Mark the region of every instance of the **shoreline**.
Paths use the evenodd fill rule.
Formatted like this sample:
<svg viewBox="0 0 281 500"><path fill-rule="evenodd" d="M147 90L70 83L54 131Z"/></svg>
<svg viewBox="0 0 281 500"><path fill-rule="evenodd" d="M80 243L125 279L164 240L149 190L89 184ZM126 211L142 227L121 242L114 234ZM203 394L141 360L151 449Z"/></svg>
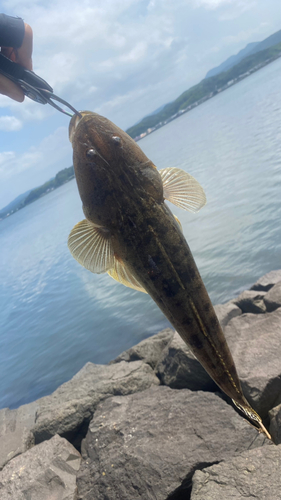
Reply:
<svg viewBox="0 0 281 500"><path fill-rule="evenodd" d="M281 53L261 63L251 69L247 72L238 76L238 77L231 80L225 85L221 88L214 92L212 92L202 98L189 106L185 109L179 111L163 122L158 123L158 124L151 128L148 128L145 132L134 138L135 142L138 142L152 133L166 125L172 121L195 108L201 104L214 97L218 94L226 90L239 83L246 78L250 76L254 73L278 59L281 58Z"/></svg>
<svg viewBox="0 0 281 500"><path fill-rule="evenodd" d="M194 500L213 500L212 488L235 488L243 481L243 487L257 493L261 481L265 485L266 497L256 496L261 500L277 497L275 492L280 490L280 474L277 466L281 458L281 446L275 446L246 422L214 383L176 332L168 328L122 353L107 365L98 365L88 362L72 379L58 387L52 394L13 410L0 409L0 485L1 499L20 500L26 490L31 496L45 500L51 497L70 500L92 500L95 490L95 500L133 499L136 491L140 492L138 499L175 500L180 493ZM275 445L281 444L281 344L281 270L269 272L237 297L224 304L214 307L235 360L244 393L248 401L261 416L273 439ZM255 474L235 474L237 459L240 465L237 470L249 470L249 464L254 464ZM268 466L272 472L260 477ZM39 486L43 496L35 496ZM230 497L240 499L238 486L237 496ZM225 494L219 489L218 497Z"/></svg>

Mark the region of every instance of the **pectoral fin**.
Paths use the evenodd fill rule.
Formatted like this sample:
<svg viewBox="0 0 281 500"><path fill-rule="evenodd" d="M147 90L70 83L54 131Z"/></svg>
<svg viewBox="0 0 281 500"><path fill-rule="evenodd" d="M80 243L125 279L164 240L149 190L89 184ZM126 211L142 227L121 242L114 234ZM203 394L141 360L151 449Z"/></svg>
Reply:
<svg viewBox="0 0 281 500"><path fill-rule="evenodd" d="M127 268L124 263L116 258L114 258L114 267L108 271L109 276L110 276L115 280L121 283L126 286L142 292L147 293L139 283L135 277L133 275Z"/></svg>
<svg viewBox="0 0 281 500"><path fill-rule="evenodd" d="M177 168L167 168L159 171L163 182L164 198L177 206L189 211L196 213L206 204L206 197L203 189L196 179L189 174L182 170Z"/></svg>
<svg viewBox="0 0 281 500"><path fill-rule="evenodd" d="M107 271L114 266L114 254L110 232L106 229L92 225L88 220L85 219L76 224L70 233L68 240L68 247L73 257L84 267L94 273L100 274Z"/></svg>

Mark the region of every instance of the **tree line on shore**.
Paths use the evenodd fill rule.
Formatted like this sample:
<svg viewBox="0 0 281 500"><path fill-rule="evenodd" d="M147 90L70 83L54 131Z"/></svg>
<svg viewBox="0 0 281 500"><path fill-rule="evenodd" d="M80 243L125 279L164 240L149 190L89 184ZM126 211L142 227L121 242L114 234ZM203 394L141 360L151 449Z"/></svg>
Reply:
<svg viewBox="0 0 281 500"><path fill-rule="evenodd" d="M211 94L214 95L227 86L230 81L237 80L244 76L254 68L258 69L262 67L277 58L281 56L281 42L266 49L244 58L237 64L228 70L222 72L217 75L204 79L199 83L184 92L175 100L164 106L159 112L144 118L137 124L125 131L133 138L139 138L140 134L145 133L148 129L157 128L162 125L174 115L180 111L184 110L198 101Z"/></svg>
<svg viewBox="0 0 281 500"><path fill-rule="evenodd" d="M21 200L13 205L9 204L7 208L2 210L0 214L0 219L8 216L23 208L27 205L33 202L42 196L59 187L70 180L74 178L74 169L72 165L58 172L54 178L46 182L42 185L32 190L27 194L25 198L21 198Z"/></svg>

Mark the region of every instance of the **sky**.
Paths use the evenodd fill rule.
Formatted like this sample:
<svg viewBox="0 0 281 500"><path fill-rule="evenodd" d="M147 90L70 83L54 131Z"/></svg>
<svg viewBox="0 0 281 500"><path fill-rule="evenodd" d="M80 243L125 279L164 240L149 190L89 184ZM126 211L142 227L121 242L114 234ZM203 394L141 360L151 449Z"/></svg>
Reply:
<svg viewBox="0 0 281 500"><path fill-rule="evenodd" d="M33 63L35 72L46 80L53 88L55 93L80 110L92 110L105 116L125 130L159 107L175 99L184 91L204 78L208 70L218 65L251 42L261 41L281 28L280 0L180 0L78 0L48 0L0 0L0 12L21 17L32 27L34 35ZM38 186L51 178L60 170L72 164L72 149L68 137L69 118L47 105L41 105L26 98L24 103L18 103L0 95L0 210L21 193Z"/></svg>

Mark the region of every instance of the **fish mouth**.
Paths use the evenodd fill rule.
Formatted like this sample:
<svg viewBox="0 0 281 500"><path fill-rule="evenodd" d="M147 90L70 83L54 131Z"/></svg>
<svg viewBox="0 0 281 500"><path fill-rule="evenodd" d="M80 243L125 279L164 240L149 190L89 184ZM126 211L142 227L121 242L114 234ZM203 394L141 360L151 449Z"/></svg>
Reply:
<svg viewBox="0 0 281 500"><path fill-rule="evenodd" d="M73 115L70 121L69 128L69 139L72 144L74 136L74 135L78 124L82 118L78 115Z"/></svg>
<svg viewBox="0 0 281 500"><path fill-rule="evenodd" d="M87 115L92 113L88 111L82 111L78 113L80 114L74 114L71 119L70 121L69 128L69 139L72 144L74 137L76 129L79 123L83 118L86 114Z"/></svg>

